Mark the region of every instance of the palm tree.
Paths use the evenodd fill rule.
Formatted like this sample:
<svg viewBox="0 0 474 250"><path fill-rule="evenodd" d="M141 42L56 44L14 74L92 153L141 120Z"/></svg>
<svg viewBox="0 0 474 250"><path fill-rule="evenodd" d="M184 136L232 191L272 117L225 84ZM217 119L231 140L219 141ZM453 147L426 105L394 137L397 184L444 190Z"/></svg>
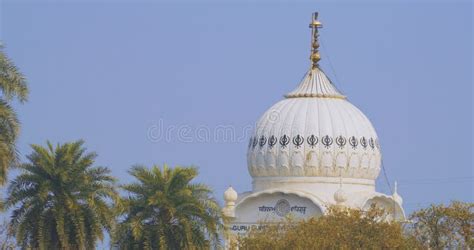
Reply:
<svg viewBox="0 0 474 250"><path fill-rule="evenodd" d="M22 102L26 101L28 94L28 90L25 79L10 59L4 54L2 45L0 44L0 113L0 185L4 185L6 181L8 168L17 160L16 142L19 134L19 122L16 114L9 102L16 99Z"/></svg>
<svg viewBox="0 0 474 250"><path fill-rule="evenodd" d="M110 201L117 200L118 196L114 187L115 179L110 176L110 169L103 167L92 167L97 154L93 153L86 153L82 140L70 143L58 144L55 149L49 141L46 148L38 145L32 145L33 151L27 158L29 162L19 166L22 173L12 180L8 188L5 204L7 209L13 208L10 225L18 243L22 248L37 249L94 249L97 241L104 238L103 229L110 231L114 222L113 209Z"/></svg>
<svg viewBox="0 0 474 250"><path fill-rule="evenodd" d="M199 174L196 168L184 168L180 167L170 168L165 165L162 169L154 165L150 170L143 166L135 166L128 172L139 181L132 184L124 185L123 189L129 193L128 197L122 199L122 219L115 234L114 245L120 249L208 249L212 245L217 246L219 239L218 234L222 228L221 213L217 202L212 196L210 188L203 184L190 182Z"/></svg>

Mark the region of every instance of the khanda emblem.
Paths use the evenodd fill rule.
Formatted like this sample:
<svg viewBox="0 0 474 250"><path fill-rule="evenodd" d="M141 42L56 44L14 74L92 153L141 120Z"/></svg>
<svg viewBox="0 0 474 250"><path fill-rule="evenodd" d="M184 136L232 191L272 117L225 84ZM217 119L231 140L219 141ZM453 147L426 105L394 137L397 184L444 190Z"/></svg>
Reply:
<svg viewBox="0 0 474 250"><path fill-rule="evenodd" d="M274 144L275 146L277 142L277 139L273 134L268 140L268 144L270 148L273 148Z"/></svg>
<svg viewBox="0 0 474 250"><path fill-rule="evenodd" d="M301 135L297 135L293 138L293 142L296 147L296 148L300 148L300 146L304 143L304 139Z"/></svg>
<svg viewBox="0 0 474 250"><path fill-rule="evenodd" d="M356 148L358 144L358 140L354 137L356 136L353 136L349 138L349 144L353 147L351 148L356 149Z"/></svg>
<svg viewBox="0 0 474 250"><path fill-rule="evenodd" d="M311 147L312 148L316 147L315 146L318 142L318 138L316 136L312 135L308 137L307 140L308 143Z"/></svg>
<svg viewBox="0 0 474 250"><path fill-rule="evenodd" d="M369 140L369 144L372 149L376 148L375 147L375 143L373 138L370 138Z"/></svg>
<svg viewBox="0 0 474 250"><path fill-rule="evenodd" d="M360 142L364 149L368 148L367 147L367 141L365 137L362 137L360 140Z"/></svg>
<svg viewBox="0 0 474 250"><path fill-rule="evenodd" d="M255 148L258 143L257 138L258 137L254 137L253 140L252 144L252 148Z"/></svg>
<svg viewBox="0 0 474 250"><path fill-rule="evenodd" d="M346 138L345 138L341 135L336 138L336 143L341 149L345 146L347 141Z"/></svg>
<svg viewBox="0 0 474 250"><path fill-rule="evenodd" d="M263 135L262 135L259 140L259 144L261 148L262 147L266 144L267 140L267 138Z"/></svg>
<svg viewBox="0 0 474 250"><path fill-rule="evenodd" d="M286 135L282 135L284 136L281 136L280 140L280 144L282 147L283 148L284 148L289 144L290 140L288 136Z"/></svg>
<svg viewBox="0 0 474 250"><path fill-rule="evenodd" d="M331 146L333 142L333 139L329 136L327 135L323 137L322 140L322 144L327 148L329 148L330 144Z"/></svg>

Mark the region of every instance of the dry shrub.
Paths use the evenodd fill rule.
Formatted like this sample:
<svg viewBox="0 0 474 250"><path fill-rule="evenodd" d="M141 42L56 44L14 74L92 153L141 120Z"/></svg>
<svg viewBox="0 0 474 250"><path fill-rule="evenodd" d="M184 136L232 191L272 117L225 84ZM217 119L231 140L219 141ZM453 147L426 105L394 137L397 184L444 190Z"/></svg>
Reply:
<svg viewBox="0 0 474 250"><path fill-rule="evenodd" d="M274 223L266 223L266 226L259 230L252 230L245 236L239 236L233 247L242 249L420 249L422 248L413 237L404 234L403 226L398 222L393 222L386 220L386 215L384 211L376 207L373 207L367 211L346 208L330 207L327 215L319 217L315 217L304 221L294 221L290 218L282 222Z"/></svg>

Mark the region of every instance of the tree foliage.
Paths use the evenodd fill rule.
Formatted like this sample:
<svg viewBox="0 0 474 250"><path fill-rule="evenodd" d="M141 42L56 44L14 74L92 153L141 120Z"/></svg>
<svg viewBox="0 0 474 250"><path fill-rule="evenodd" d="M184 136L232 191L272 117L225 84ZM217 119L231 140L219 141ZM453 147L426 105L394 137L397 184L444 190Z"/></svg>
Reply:
<svg viewBox="0 0 474 250"><path fill-rule="evenodd" d="M7 221L5 220L0 223L0 250L14 250L16 245L14 238L10 233L10 228Z"/></svg>
<svg viewBox="0 0 474 250"><path fill-rule="evenodd" d="M410 216L411 226L409 227L410 233L414 235L418 241L426 247L434 249L443 249L447 248L452 249L474 249L474 203L466 203L455 201L448 206L442 204L436 205L433 204L426 208L416 211Z"/></svg>
<svg viewBox="0 0 474 250"><path fill-rule="evenodd" d="M379 208L373 207L367 211L336 207L330 207L327 215L297 222L290 220L272 224L268 223L263 224L263 229L258 229L252 230L246 235L238 237L233 246L242 249L413 249L420 248L414 238L404 234L402 225L397 222L391 222L387 220L385 212Z"/></svg>
<svg viewBox="0 0 474 250"><path fill-rule="evenodd" d="M162 169L154 165L150 170L143 166L136 166L129 172L138 182L122 186L129 193L128 197L123 198L121 212L122 219L119 224L114 239L115 245L122 249L207 249L218 241L218 234L221 227L220 216L220 207L213 197L210 188L203 184L190 182L199 174L196 168L184 168L180 167L170 168L165 165Z"/></svg>
<svg viewBox="0 0 474 250"><path fill-rule="evenodd" d="M34 249L94 249L97 241L104 238L104 230L111 230L114 220L112 207L109 201L118 197L114 186L115 179L110 175L110 170L104 167L93 167L96 153L87 153L82 141L57 145L55 149L52 144L48 142L46 147L32 144L33 152L27 156L28 162L20 165L22 173L12 180L8 188L5 204L7 209L13 209L10 222L12 230L20 247Z"/></svg>
<svg viewBox="0 0 474 250"><path fill-rule="evenodd" d="M7 57L3 50L3 48L0 44L0 127L0 186L6 183L8 168L17 161L16 143L19 133L20 124L16 113L11 105L11 101L15 99L23 102L27 100L28 94L28 90L24 76L19 71L12 61Z"/></svg>

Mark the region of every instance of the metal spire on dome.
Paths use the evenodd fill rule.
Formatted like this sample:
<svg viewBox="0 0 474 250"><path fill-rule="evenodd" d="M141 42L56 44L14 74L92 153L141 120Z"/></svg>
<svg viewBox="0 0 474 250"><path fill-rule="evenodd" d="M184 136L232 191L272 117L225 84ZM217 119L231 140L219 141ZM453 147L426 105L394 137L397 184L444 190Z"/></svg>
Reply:
<svg viewBox="0 0 474 250"><path fill-rule="evenodd" d="M332 83L320 68L318 63L321 58L319 52L319 46L320 46L318 38L319 37L318 30L320 28L322 28L322 24L317 20L318 14L316 11L312 16L312 20L309 26L312 30L311 52L310 59L312 64L310 70L306 74L303 79L297 87L297 88L292 91L284 96L287 98L313 97L322 98L334 98L345 99L346 97L338 91L336 87Z"/></svg>
<svg viewBox="0 0 474 250"><path fill-rule="evenodd" d="M317 20L318 16L318 12L314 12L312 16L312 20L309 26L312 30L311 51L310 59L312 63L312 69L318 68L318 62L319 62L321 58L319 52L319 43L318 38L319 34L318 33L318 29L323 27L321 23Z"/></svg>

